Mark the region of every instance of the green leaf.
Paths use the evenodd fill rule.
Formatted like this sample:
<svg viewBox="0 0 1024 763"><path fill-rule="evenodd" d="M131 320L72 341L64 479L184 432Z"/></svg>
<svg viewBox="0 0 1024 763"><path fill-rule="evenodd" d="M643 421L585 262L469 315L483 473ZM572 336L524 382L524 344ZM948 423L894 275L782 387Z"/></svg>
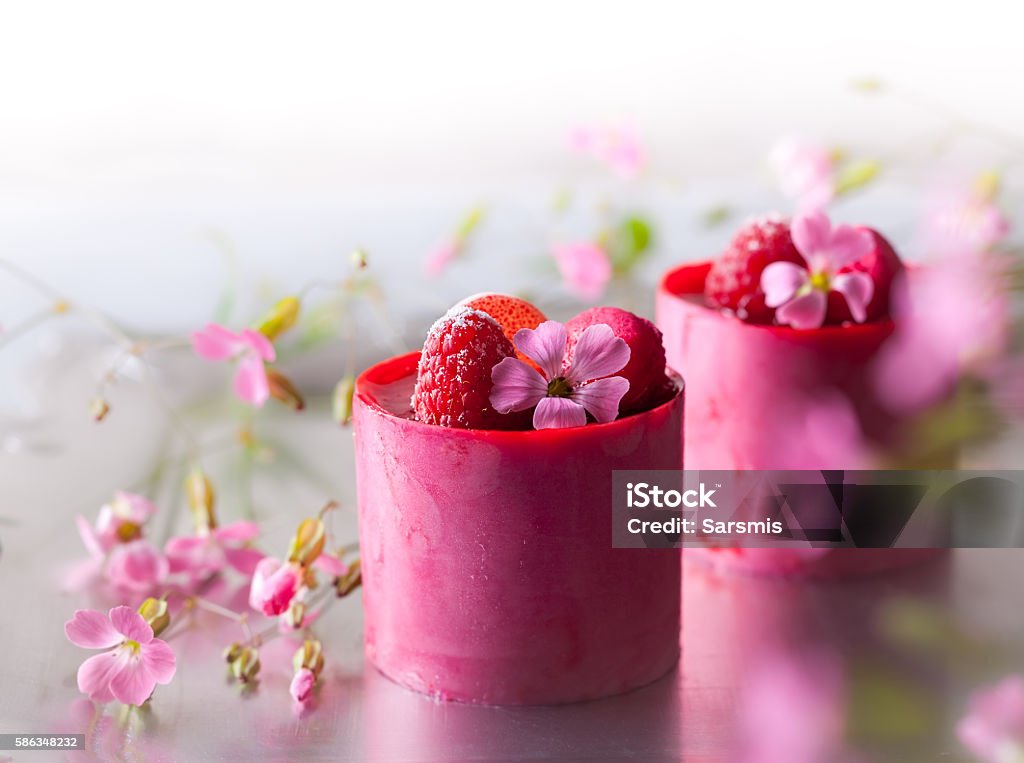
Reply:
<svg viewBox="0 0 1024 763"><path fill-rule="evenodd" d="M631 216L622 221L617 227L607 232L605 236L605 245L612 263L614 271L619 274L627 274L637 265L650 250L653 239L652 227L649 222L638 216Z"/></svg>
<svg viewBox="0 0 1024 763"><path fill-rule="evenodd" d="M460 241L465 240L480 224L486 216L486 207L479 205L469 211L460 223L455 232L455 238Z"/></svg>
<svg viewBox="0 0 1024 763"><path fill-rule="evenodd" d="M837 196L842 195L866 185L876 178L881 169L880 163L872 160L860 160L851 162L842 167L836 180L834 191Z"/></svg>

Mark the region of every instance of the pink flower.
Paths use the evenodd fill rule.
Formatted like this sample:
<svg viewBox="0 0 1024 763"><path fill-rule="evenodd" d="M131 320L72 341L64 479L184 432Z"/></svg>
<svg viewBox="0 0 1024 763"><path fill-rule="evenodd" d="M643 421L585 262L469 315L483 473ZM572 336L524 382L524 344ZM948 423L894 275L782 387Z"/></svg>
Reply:
<svg viewBox="0 0 1024 763"><path fill-rule="evenodd" d="M956 726L956 734L961 743L978 759L991 763L1024 760L1024 676L1012 675L995 685L974 693L970 698L968 712Z"/></svg>
<svg viewBox="0 0 1024 763"><path fill-rule="evenodd" d="M297 703L304 704L310 700L312 696L312 692L316 682L316 675L309 669L304 667L295 673L290 685L290 694Z"/></svg>
<svg viewBox="0 0 1024 763"><path fill-rule="evenodd" d="M203 330L192 333L193 348L199 356L212 361L239 360L234 382L235 395L244 402L260 407L265 404L270 394L268 379L264 363L275 361L276 354L273 345L269 339L258 331L246 329L239 334L217 324L209 324Z"/></svg>
<svg viewBox="0 0 1024 763"><path fill-rule="evenodd" d="M454 262L461 252L461 247L459 243L455 241L444 241L433 248L429 253L424 263L424 268L428 276L435 278L439 276Z"/></svg>
<svg viewBox="0 0 1024 763"><path fill-rule="evenodd" d="M772 150L769 156L769 162L779 179L783 193L788 197L794 199L798 211L807 213L820 211L832 201L834 194L834 164L829 152L820 146L794 138L786 138L778 143Z"/></svg>
<svg viewBox="0 0 1024 763"><path fill-rule="evenodd" d="M102 506L94 526L90 525L87 520L80 516L76 517L76 524L84 545L95 559L101 559L117 544L135 539L141 536L143 524L156 512L156 507L144 497L133 493L118 491L111 502Z"/></svg>
<svg viewBox="0 0 1024 763"><path fill-rule="evenodd" d="M602 297L612 276L612 265L607 253L598 245L588 242L579 242L553 246L552 253L561 277L568 291L581 301L596 302Z"/></svg>
<svg viewBox="0 0 1024 763"><path fill-rule="evenodd" d="M764 269L761 280L767 306L778 308L776 315L777 322L801 329L819 328L825 321L829 291L839 292L845 297L851 314L857 322L864 322L875 284L869 275L859 272L837 273L845 266L857 261L871 250L873 243L869 232L846 225L839 225L833 228L827 216L820 212L795 216L791 226L793 242L807 264L807 268L788 262L774 262Z"/></svg>
<svg viewBox="0 0 1024 763"><path fill-rule="evenodd" d="M130 542L118 545L110 552L105 569L105 574L109 581L119 588L137 592L145 592L150 590L164 582L169 572L169 564L166 558L147 540L140 538Z"/></svg>
<svg viewBox="0 0 1024 763"><path fill-rule="evenodd" d="M605 323L588 326L578 339L571 364L566 361L567 333L564 324L547 320L535 329L522 329L515 334L514 343L518 350L537 364L540 373L523 361L512 357L503 359L492 370L493 387L490 398L491 405L501 413L526 410L536 406L532 422L536 429L573 427L586 425L588 412L597 422L613 421L617 416L621 399L629 389L629 383L625 378L611 375L621 370L629 362L630 348Z"/></svg>
<svg viewBox="0 0 1024 763"><path fill-rule="evenodd" d="M917 411L941 401L950 394L960 377L971 371L986 373L988 366L998 361L1005 349L1010 321L1010 306L1007 286L992 255L974 254L949 257L922 267L894 283L892 311L897 325L896 334L884 347L873 370L876 388L882 401L892 411Z"/></svg>
<svg viewBox="0 0 1024 763"><path fill-rule="evenodd" d="M264 554L247 546L259 533L259 526L252 522L239 521L217 528L204 534L171 538L165 546L165 553L169 561L171 574L182 574L193 583L203 580L229 566L246 576L252 575Z"/></svg>
<svg viewBox="0 0 1024 763"><path fill-rule="evenodd" d="M107 616L95 610L77 610L72 619L65 623L66 637L75 645L83 648L109 650L86 660L77 671L78 689L97 702L107 702L115 699L125 705L141 705L149 698L157 684L169 684L175 673L175 655L167 643L154 637L152 629L141 615L127 606L119 606L110 610Z"/></svg>
<svg viewBox="0 0 1024 763"><path fill-rule="evenodd" d="M769 656L753 667L743 691L739 710L740 738L744 760L748 763L823 763L841 760L844 729L843 677L838 662L829 655L793 653Z"/></svg>
<svg viewBox="0 0 1024 763"><path fill-rule="evenodd" d="M278 616L287 611L302 585L303 575L301 567L294 563L284 563L272 557L265 557L256 566L251 584L249 600L250 606L268 616Z"/></svg>
<svg viewBox="0 0 1024 763"><path fill-rule="evenodd" d="M604 163L616 174L625 179L634 178L642 169L646 160L645 151L636 133L632 128L624 126L582 126L573 129L569 136L570 148L576 152L588 155Z"/></svg>
<svg viewBox="0 0 1024 763"><path fill-rule="evenodd" d="M929 201L921 234L923 245L930 254L941 257L950 256L971 255L987 251L1004 238L1009 231L1009 223L999 208L991 199L972 190L957 188L939 191Z"/></svg>

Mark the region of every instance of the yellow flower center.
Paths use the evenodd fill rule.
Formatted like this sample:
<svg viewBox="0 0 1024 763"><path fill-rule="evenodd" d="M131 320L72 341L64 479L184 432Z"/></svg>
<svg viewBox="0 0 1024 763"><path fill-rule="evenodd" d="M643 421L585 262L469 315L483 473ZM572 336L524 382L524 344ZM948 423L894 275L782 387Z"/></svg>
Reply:
<svg viewBox="0 0 1024 763"><path fill-rule="evenodd" d="M827 292L830 290L830 284L831 280L828 273L823 271L819 271L811 274L810 279L810 284L812 288L820 291Z"/></svg>
<svg viewBox="0 0 1024 763"><path fill-rule="evenodd" d="M549 397L568 397L572 391L571 385L562 377L557 377L549 382L547 393Z"/></svg>
<svg viewBox="0 0 1024 763"><path fill-rule="evenodd" d="M133 655L139 653L141 646L137 641L130 639L126 639L122 645L126 647L131 651Z"/></svg>

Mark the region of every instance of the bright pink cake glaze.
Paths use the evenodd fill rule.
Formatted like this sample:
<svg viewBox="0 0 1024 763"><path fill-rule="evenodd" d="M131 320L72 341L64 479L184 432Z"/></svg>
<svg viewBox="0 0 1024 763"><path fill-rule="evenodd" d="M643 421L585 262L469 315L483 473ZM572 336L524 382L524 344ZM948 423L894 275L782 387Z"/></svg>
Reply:
<svg viewBox="0 0 1024 763"><path fill-rule="evenodd" d="M892 420L873 399L867 368L895 328L890 321L803 331L785 327L747 324L731 315L706 307L703 301L704 282L711 264L706 262L681 266L665 274L657 292L656 323L663 332L669 366L684 369L687 377L685 440L687 469L838 469L850 465L822 463L807 452L805 439L797 426L806 419L801 405L810 397L838 389L853 402L865 431L883 437ZM857 549L817 550L757 549L685 550L685 556L724 568L751 573L821 578L866 574L913 564L937 555L933 549Z"/></svg>
<svg viewBox="0 0 1024 763"><path fill-rule="evenodd" d="M496 704L550 704L586 700L621 693L654 681L672 669L679 657L681 563L679 550L613 550L611 519L613 469L675 469L682 463L682 393L655 409L605 424L566 429L508 432L446 428L413 421L407 413L419 353L414 352L372 366L357 381L354 405L358 499L367 657L384 675L412 689L445 699Z"/></svg>

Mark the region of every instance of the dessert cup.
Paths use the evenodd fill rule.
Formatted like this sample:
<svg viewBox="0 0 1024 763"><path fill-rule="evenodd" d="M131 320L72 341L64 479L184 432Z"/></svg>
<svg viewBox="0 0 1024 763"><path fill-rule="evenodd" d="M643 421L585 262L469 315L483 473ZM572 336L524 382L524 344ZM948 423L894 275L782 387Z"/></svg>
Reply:
<svg viewBox="0 0 1024 763"><path fill-rule="evenodd" d="M785 469L806 470L849 468L838 455L826 456L809 449L805 430L809 401L838 394L850 401L865 435L884 441L895 423L872 393L871 362L895 330L892 320L808 330L749 324L720 310L707 308L702 297L710 261L677 267L664 275L657 292L656 321L663 333L669 366L687 370L685 433L686 468L729 470ZM879 572L915 563L937 555L935 549L808 549L804 550L735 548L731 549L685 549L687 560L703 561L725 569L760 574L823 578Z"/></svg>
<svg viewBox="0 0 1024 763"><path fill-rule="evenodd" d="M671 670L679 656L681 562L678 549L616 549L612 547L612 470L678 468L682 462L682 391L656 408L605 424L537 431L500 431L447 428L414 421L408 409L419 354L415 352L374 365L357 379L354 403L359 523L362 558L366 656L383 674L406 687L444 699L495 704L552 704L586 700L622 693L653 681Z"/></svg>

